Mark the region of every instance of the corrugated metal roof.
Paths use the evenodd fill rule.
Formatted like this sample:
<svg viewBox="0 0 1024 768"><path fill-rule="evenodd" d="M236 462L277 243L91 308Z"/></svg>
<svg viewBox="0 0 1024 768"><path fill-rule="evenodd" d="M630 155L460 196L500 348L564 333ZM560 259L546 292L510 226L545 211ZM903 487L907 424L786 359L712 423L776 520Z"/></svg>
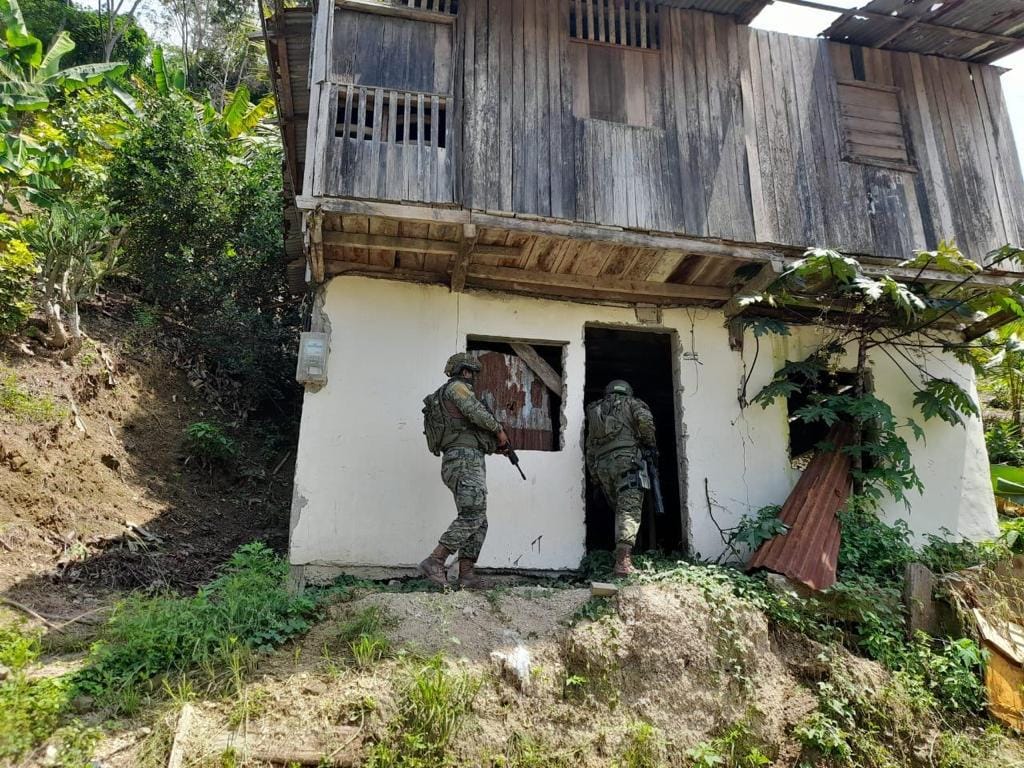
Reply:
<svg viewBox="0 0 1024 768"><path fill-rule="evenodd" d="M872 0L858 9L845 12L822 34L830 39L856 45L919 53L984 63L995 60L1024 45L1024 0L946 0L942 2L923 2L919 0ZM982 37L985 35L1009 38L1004 40Z"/></svg>
<svg viewBox="0 0 1024 768"><path fill-rule="evenodd" d="M762 545L751 560L748 569L765 569L781 574L817 590L827 589L835 583L840 539L840 526L837 514L846 502L851 489L851 458L838 450L852 441L855 430L847 424L833 428L828 440L837 450L818 453L804 471L799 481L782 508L780 519L791 528L787 534L775 537Z"/></svg>
<svg viewBox="0 0 1024 768"><path fill-rule="evenodd" d="M751 19L772 1L770 0L657 0L659 5L684 9L689 9L736 16L747 21Z"/></svg>

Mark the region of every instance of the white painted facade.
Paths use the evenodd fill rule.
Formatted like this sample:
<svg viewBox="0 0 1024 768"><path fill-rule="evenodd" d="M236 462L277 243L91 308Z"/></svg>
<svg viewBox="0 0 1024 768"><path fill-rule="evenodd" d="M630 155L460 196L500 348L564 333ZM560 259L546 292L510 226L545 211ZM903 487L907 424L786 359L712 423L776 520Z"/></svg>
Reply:
<svg viewBox="0 0 1024 768"><path fill-rule="evenodd" d="M422 397L443 383L442 367L449 354L465 349L467 335L564 344L563 450L556 452L520 452L529 480L525 483L501 455L488 458L489 531L479 564L487 568L572 569L584 556L584 329L587 324L640 328L634 309L545 300L485 292L450 293L448 288L357 277L338 277L324 288L323 316L331 337L327 385L305 395L297 460L290 543L290 563L323 573L344 567L412 567L428 553L455 514L450 492L440 483L439 459L426 452L421 420ZM683 505L692 553L715 558L724 546L708 506L722 529L767 504L782 504L799 476L790 466L785 405L740 407L738 394L744 373L754 360L755 340L748 334L741 352L731 350L722 312L703 308L665 309L659 329L674 333L677 374L677 411L681 417L686 495ZM926 441L911 442L915 464L926 491L913 497L910 510L894 501L884 509L888 518L904 517L917 536L946 530L977 540L998 533L981 421L971 418L963 429L937 421L923 422L913 406L913 385L891 360L881 353L870 360L876 393L892 405L898 418L914 417L927 431ZM752 398L786 359L801 359L815 349L815 332L811 328L788 337L765 337L746 391ZM976 396L973 373L948 355L935 354L918 361L937 375L953 378Z"/></svg>

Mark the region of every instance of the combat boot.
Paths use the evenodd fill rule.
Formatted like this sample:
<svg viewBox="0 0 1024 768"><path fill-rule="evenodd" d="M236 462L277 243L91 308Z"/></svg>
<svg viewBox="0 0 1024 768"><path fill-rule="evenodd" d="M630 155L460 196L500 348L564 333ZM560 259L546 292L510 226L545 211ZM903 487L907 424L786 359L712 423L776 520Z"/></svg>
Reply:
<svg viewBox="0 0 1024 768"><path fill-rule="evenodd" d="M419 563L418 568L422 575L437 586L444 587L448 586L447 573L445 566L446 560L451 553L447 548L439 543L429 557Z"/></svg>
<svg viewBox="0 0 1024 768"><path fill-rule="evenodd" d="M484 582L482 578L475 573L475 561L468 558L460 558L459 563L459 569L458 584L460 588L473 590L484 588Z"/></svg>
<svg viewBox="0 0 1024 768"><path fill-rule="evenodd" d="M632 546L627 544L620 544L616 546L615 555L615 563L613 575L617 577L626 577L637 572L631 561L631 556Z"/></svg>

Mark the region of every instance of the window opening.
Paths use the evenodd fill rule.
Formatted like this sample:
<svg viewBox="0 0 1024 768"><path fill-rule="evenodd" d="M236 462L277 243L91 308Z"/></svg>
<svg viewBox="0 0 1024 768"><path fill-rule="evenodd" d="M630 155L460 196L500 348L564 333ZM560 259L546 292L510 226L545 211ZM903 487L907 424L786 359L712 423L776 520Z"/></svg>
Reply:
<svg viewBox="0 0 1024 768"><path fill-rule="evenodd" d="M651 0L569 0L569 22L570 36L577 40L648 49L660 49L660 29L657 4Z"/></svg>
<svg viewBox="0 0 1024 768"><path fill-rule="evenodd" d="M503 425L515 450L560 451L563 445L562 432L562 391L560 386L556 392L537 370L542 369L549 380L556 377L560 384L563 374L564 344L495 340L467 337L467 351L479 358L484 369L477 375L476 394L492 411Z"/></svg>
<svg viewBox="0 0 1024 768"><path fill-rule="evenodd" d="M585 403L589 404L604 397L604 387L613 379L624 379L632 385L636 396L648 403L654 417L660 458L659 469L666 514L656 517L648 494L636 547L638 551L655 549L667 552L685 552L686 526L681 499L685 497L680 463L685 460L680 439L681 422L677 409L674 335L669 332L624 330L589 326L585 330ZM614 549L614 513L600 489L588 481L586 491L586 545L588 551Z"/></svg>
<svg viewBox="0 0 1024 768"><path fill-rule="evenodd" d="M906 131L898 88L855 80L849 81L844 80L837 83L840 117L844 139L844 160L848 161L909 171L915 170Z"/></svg>
<svg viewBox="0 0 1024 768"><path fill-rule="evenodd" d="M348 85L342 87L338 95L339 105L335 136L364 141L376 140L391 144L420 144L433 147L445 149L447 141L447 97L431 94L393 91Z"/></svg>
<svg viewBox="0 0 1024 768"><path fill-rule="evenodd" d="M790 460L792 468L801 470L805 469L818 451L818 446L827 439L832 428L823 421L807 422L801 420L795 415L799 410L812 404L814 396L823 396L843 394L852 394L857 382L857 373L850 371L830 371L823 375L812 392L806 387L796 391L787 397L787 407L789 430L789 446ZM868 457L864 457L867 466Z"/></svg>

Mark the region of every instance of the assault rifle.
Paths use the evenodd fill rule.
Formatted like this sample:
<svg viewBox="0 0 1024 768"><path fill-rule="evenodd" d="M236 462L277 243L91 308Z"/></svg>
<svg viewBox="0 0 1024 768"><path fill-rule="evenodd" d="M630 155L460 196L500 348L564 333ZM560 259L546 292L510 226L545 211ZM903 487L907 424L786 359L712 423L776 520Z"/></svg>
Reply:
<svg viewBox="0 0 1024 768"><path fill-rule="evenodd" d="M524 481L528 479L519 464L519 458L510 441L505 450L501 451L509 460L512 465L516 468ZM494 405L495 405L493 393L487 392L483 396L480 401L488 412L496 418Z"/></svg>
<svg viewBox="0 0 1024 768"><path fill-rule="evenodd" d="M510 462L518 471L524 481L527 480L526 476L519 464L519 459L517 454L510 442L504 451L504 455L508 458Z"/></svg>
<svg viewBox="0 0 1024 768"><path fill-rule="evenodd" d="M642 453L643 457L642 461L648 477L652 494L653 505L655 514L660 515L665 515L665 510L660 481L660 474L658 468L657 456L653 450L647 449L643 449Z"/></svg>

